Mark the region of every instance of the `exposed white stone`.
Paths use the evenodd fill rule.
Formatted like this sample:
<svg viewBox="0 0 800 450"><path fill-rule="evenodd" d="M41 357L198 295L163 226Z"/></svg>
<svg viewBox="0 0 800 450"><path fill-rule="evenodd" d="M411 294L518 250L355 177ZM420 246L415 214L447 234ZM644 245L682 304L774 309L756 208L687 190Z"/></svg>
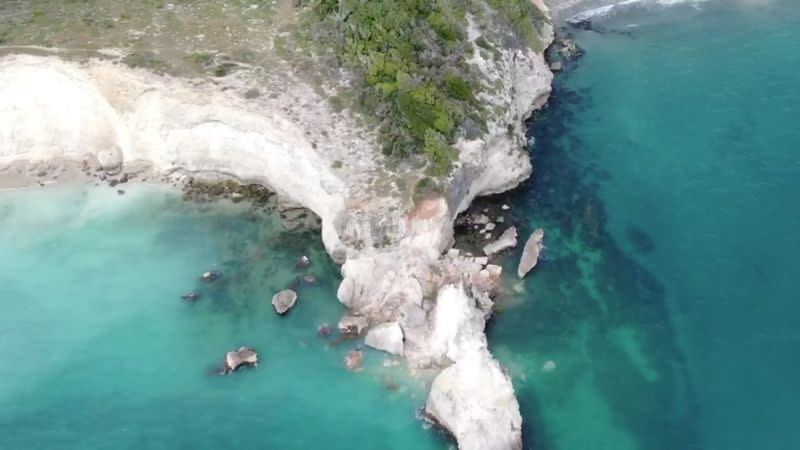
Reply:
<svg viewBox="0 0 800 450"><path fill-rule="evenodd" d="M288 289L283 291L282 291L275 294L272 299L272 303L277 313L283 315L295 305L297 298L297 294L294 290Z"/></svg>
<svg viewBox="0 0 800 450"><path fill-rule="evenodd" d="M400 326L397 322L388 322L379 325L369 330L365 338L365 344L375 349L382 350L395 355L402 355L404 346L403 341L403 332Z"/></svg>
<svg viewBox="0 0 800 450"><path fill-rule="evenodd" d="M492 231L496 228L496 224L491 222L489 223L487 223L484 228L487 231Z"/></svg>
<svg viewBox="0 0 800 450"><path fill-rule="evenodd" d="M541 251L544 247L543 241L544 237L544 233L543 229L536 229L530 236L525 245L520 261L517 273L520 279L522 278L537 265Z"/></svg>
<svg viewBox="0 0 800 450"><path fill-rule="evenodd" d="M516 247L517 243L517 231L515 227L510 227L503 232L497 240L483 247L484 255L490 256L494 255L504 250Z"/></svg>

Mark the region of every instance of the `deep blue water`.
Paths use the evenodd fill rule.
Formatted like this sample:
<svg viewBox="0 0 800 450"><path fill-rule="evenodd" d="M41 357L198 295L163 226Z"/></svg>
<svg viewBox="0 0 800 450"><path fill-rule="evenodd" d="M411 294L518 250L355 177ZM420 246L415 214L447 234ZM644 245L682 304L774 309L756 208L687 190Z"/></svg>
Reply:
<svg viewBox="0 0 800 450"><path fill-rule="evenodd" d="M800 248L800 209L796 199L800 188L800 16L797 2L708 2L698 6L631 12L595 22L604 32L574 32L587 55L559 78L551 107L536 117L531 129L536 139L533 179L511 196L517 221L548 229L548 259L526 283L526 298L514 313L499 314L492 326L490 339L497 352L516 373L530 449L800 449L795 403L800 384L797 284L800 274L795 258ZM554 372L542 372L541 363L549 358L559 364Z"/></svg>

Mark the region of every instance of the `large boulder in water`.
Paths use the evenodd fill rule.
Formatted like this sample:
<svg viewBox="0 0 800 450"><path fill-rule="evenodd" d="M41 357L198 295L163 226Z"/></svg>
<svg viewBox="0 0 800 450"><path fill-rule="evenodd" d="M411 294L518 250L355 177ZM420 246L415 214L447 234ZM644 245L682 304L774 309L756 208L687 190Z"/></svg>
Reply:
<svg viewBox="0 0 800 450"><path fill-rule="evenodd" d="M258 354L254 349L247 347L241 347L237 350L228 352L225 359L224 366L224 373L228 373L236 371L239 367L257 367L258 363Z"/></svg>
<svg viewBox="0 0 800 450"><path fill-rule="evenodd" d="M525 245L518 268L518 276L522 278L537 265L540 254L544 246L543 243L544 233L543 229L536 229L530 236Z"/></svg>
<svg viewBox="0 0 800 450"><path fill-rule="evenodd" d="M398 322L388 322L377 326L369 330L365 339L365 344L375 349L382 350L395 355L402 355L404 348L404 337L403 332Z"/></svg>
<svg viewBox="0 0 800 450"><path fill-rule="evenodd" d="M433 382L425 407L425 415L432 418L440 425L450 432L457 440L459 450L522 450L521 430L522 419L511 381L487 350L483 348L472 351L442 371Z"/></svg>
<svg viewBox="0 0 800 450"><path fill-rule="evenodd" d="M274 295L272 299L272 303L277 313L282 315L284 314L295 305L297 298L297 294L294 290L288 289L278 293Z"/></svg>

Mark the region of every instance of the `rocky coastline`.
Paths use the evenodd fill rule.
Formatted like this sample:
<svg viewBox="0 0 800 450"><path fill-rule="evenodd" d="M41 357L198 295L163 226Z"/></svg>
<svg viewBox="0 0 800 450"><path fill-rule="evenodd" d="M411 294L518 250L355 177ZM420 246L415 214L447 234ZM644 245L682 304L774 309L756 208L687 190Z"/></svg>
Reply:
<svg viewBox="0 0 800 450"><path fill-rule="evenodd" d="M510 378L490 353L484 332L503 269L482 255L452 250L455 218L477 197L507 191L530 176L532 169L526 147L524 120L545 104L551 89L552 74L542 54L528 48L499 49L493 60L483 59L478 51L471 62L498 88L481 100L505 112L489 123L482 137L457 141L461 159L434 195L412 195L421 178L408 166L389 171L382 156L374 151L374 136L347 113L333 111L311 88L299 84L293 87L302 104L317 104L307 120L328 131L324 143L305 134L310 123L287 116L269 95L250 99L199 81L187 81L99 60L75 63L53 57L13 54L0 58L0 178L10 185L43 185L77 179L117 185L132 180L166 183L185 188L189 199L224 197L274 204L294 224L318 224L328 254L342 266L343 279L336 296L367 328L367 344L403 357L412 373L426 372L436 375L424 411L457 439L460 449L522 449L522 419ZM542 37L548 46L554 37L551 26ZM474 43L481 35L469 36Z"/></svg>

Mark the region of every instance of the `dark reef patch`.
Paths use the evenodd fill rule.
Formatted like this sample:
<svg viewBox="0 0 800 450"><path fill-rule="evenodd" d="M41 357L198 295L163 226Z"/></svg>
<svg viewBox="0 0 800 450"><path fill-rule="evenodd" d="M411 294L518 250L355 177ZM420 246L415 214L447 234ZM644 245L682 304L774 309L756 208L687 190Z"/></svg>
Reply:
<svg viewBox="0 0 800 450"><path fill-rule="evenodd" d="M530 123L529 134L537 145L531 151L535 174L514 191L477 200L467 213L479 213L506 203L512 207L505 213L507 225L516 225L523 236L539 226L547 232L548 260L526 282L526 300L511 313L502 312L493 319L488 330L491 346L508 348L512 354L520 355L532 352L575 355L571 366L558 369L559 382L567 389L588 376L610 410L615 423L643 450L697 449L697 407L685 361L672 325L664 287L658 278L625 253L607 230L607 209L598 194L598 183L610 176L592 162L593 148L570 131L579 125L579 114L591 105L588 92L567 89L562 82L569 76L567 72L556 79L554 93L547 108L537 113ZM542 394L531 383L516 385L524 420L525 448L553 449L546 423L548 412L538 399ZM635 251L644 253L653 251L655 244L647 232L630 225L627 236ZM521 249L517 249L505 259L507 270L517 263Z"/></svg>

